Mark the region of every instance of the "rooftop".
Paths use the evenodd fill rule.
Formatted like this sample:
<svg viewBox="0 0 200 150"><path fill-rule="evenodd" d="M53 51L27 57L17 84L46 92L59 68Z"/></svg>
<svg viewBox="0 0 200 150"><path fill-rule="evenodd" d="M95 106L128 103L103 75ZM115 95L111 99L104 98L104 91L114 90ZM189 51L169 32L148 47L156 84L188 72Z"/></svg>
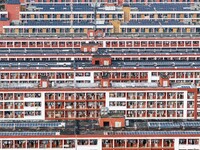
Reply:
<svg viewBox="0 0 200 150"><path fill-rule="evenodd" d="M1 130L0 136L42 136L55 135L53 136L62 135L86 135L90 134L91 135L111 135L134 136L150 136L154 135L161 136L165 136L172 135L170 136L185 135L200 135L200 122L198 121L176 121L174 122L170 121L156 122L148 121L144 122L130 121L129 125L124 128L110 128L108 127L100 128L97 120L86 120L78 121L70 120L72 121L58 122L40 122L34 121L30 122L24 121L12 122L14 123L2 122L0 124L0 132ZM61 124L65 124L65 126L60 126ZM33 131L36 130L38 131Z"/></svg>

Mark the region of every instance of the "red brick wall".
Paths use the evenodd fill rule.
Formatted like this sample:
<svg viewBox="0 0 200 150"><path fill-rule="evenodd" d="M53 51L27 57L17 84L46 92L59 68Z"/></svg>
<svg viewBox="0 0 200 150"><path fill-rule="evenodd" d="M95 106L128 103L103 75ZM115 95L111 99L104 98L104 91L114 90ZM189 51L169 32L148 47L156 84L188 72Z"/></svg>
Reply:
<svg viewBox="0 0 200 150"><path fill-rule="evenodd" d="M92 48L95 48L97 52L98 48L98 45L82 45L81 47L81 51L84 52L84 49L87 48L87 52L92 52Z"/></svg>
<svg viewBox="0 0 200 150"><path fill-rule="evenodd" d="M164 86L164 83L166 80L169 87L170 82L168 78L167 79L165 78L160 77L160 81L158 82L160 82L160 86L164 87L162 86Z"/></svg>
<svg viewBox="0 0 200 150"><path fill-rule="evenodd" d="M121 122L121 127L125 127L125 119L123 118L100 118L99 121L99 126L102 127L103 127L104 122L109 122L110 127L115 127L115 122Z"/></svg>
<svg viewBox="0 0 200 150"><path fill-rule="evenodd" d="M99 60L99 65L104 65L104 61L109 61L109 65L111 65L111 58L92 58L92 64L95 65L95 61Z"/></svg>
<svg viewBox="0 0 200 150"><path fill-rule="evenodd" d="M19 20L20 5L18 4L6 4L5 7L8 12L8 17L10 21L15 20Z"/></svg>

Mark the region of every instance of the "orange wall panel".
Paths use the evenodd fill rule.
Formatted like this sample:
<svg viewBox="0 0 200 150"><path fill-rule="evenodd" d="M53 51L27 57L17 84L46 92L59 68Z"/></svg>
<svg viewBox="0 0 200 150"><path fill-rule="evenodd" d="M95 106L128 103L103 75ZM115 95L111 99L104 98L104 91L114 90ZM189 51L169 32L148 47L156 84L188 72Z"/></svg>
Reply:
<svg viewBox="0 0 200 150"><path fill-rule="evenodd" d="M10 21L9 20L7 21L0 21L0 33L3 33L3 26L9 26L10 25Z"/></svg>

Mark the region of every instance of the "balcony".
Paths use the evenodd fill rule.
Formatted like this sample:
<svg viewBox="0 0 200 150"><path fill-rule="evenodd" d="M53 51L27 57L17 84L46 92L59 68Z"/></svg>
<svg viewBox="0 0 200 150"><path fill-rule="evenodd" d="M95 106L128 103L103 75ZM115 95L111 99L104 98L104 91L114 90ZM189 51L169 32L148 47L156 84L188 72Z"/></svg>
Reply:
<svg viewBox="0 0 200 150"><path fill-rule="evenodd" d="M138 147L138 140L132 139L134 140L131 139L129 140L127 140L127 148L129 148L134 147L134 148Z"/></svg>
<svg viewBox="0 0 200 150"><path fill-rule="evenodd" d="M20 111L16 111L15 114L15 118L24 118L24 112Z"/></svg>
<svg viewBox="0 0 200 150"><path fill-rule="evenodd" d="M153 148L162 147L162 140L160 139L152 139L151 142L151 147Z"/></svg>
<svg viewBox="0 0 200 150"><path fill-rule="evenodd" d="M55 115L54 111L46 111L45 116L47 118L54 118L54 113Z"/></svg>
<svg viewBox="0 0 200 150"><path fill-rule="evenodd" d="M5 102L4 105L4 109L13 109L13 102Z"/></svg>
<svg viewBox="0 0 200 150"><path fill-rule="evenodd" d="M73 111L65 111L65 117L68 118L75 118L75 112Z"/></svg>
<svg viewBox="0 0 200 150"><path fill-rule="evenodd" d="M11 111L5 111L4 114L4 118L13 118L14 116L13 117L13 112Z"/></svg>
<svg viewBox="0 0 200 150"><path fill-rule="evenodd" d="M102 109L100 108L105 107L105 102L97 102L96 107L98 109Z"/></svg>
<svg viewBox="0 0 200 150"><path fill-rule="evenodd" d="M146 111L144 110L138 110L137 113L137 117L146 117Z"/></svg>
<svg viewBox="0 0 200 150"><path fill-rule="evenodd" d="M166 117L166 111L164 110L161 110L157 111L157 117Z"/></svg>
<svg viewBox="0 0 200 150"><path fill-rule="evenodd" d="M89 144L88 140L78 140L77 143L79 145L88 145Z"/></svg>
<svg viewBox="0 0 200 150"><path fill-rule="evenodd" d="M142 99L146 99L146 93L142 92L141 93L137 93L137 99L144 100Z"/></svg>
<svg viewBox="0 0 200 150"><path fill-rule="evenodd" d="M75 148L75 140L64 140L64 148Z"/></svg>
<svg viewBox="0 0 200 150"><path fill-rule="evenodd" d="M137 108L146 108L146 102L137 102Z"/></svg>
<svg viewBox="0 0 200 150"><path fill-rule="evenodd" d="M0 109L3 109L3 102L0 102Z"/></svg>
<svg viewBox="0 0 200 150"><path fill-rule="evenodd" d="M164 139L163 143L163 147L172 148L174 147L174 140L172 139Z"/></svg>
<svg viewBox="0 0 200 150"><path fill-rule="evenodd" d="M10 75L10 79L18 79L18 73L11 73Z"/></svg>
<svg viewBox="0 0 200 150"><path fill-rule="evenodd" d="M179 111L178 109L177 113L177 117L183 117L183 111Z"/></svg>
<svg viewBox="0 0 200 150"><path fill-rule="evenodd" d="M85 93L77 93L76 96L76 100L86 100L86 98Z"/></svg>
<svg viewBox="0 0 200 150"><path fill-rule="evenodd" d="M180 72L176 73L176 78L184 78L184 73Z"/></svg>
<svg viewBox="0 0 200 150"><path fill-rule="evenodd" d="M91 118L96 118L95 113L96 115L96 111L87 111L87 116Z"/></svg>
<svg viewBox="0 0 200 150"><path fill-rule="evenodd" d="M112 75L112 79L120 79L120 73L118 72L114 73L112 73L111 77Z"/></svg>
<svg viewBox="0 0 200 150"><path fill-rule="evenodd" d="M35 102L25 102L25 107L35 107Z"/></svg>
<svg viewBox="0 0 200 150"><path fill-rule="evenodd" d="M86 99L89 100L95 100L95 94L93 93L86 93Z"/></svg>
<svg viewBox="0 0 200 150"><path fill-rule="evenodd" d="M125 140L114 140L114 147L117 148L125 148Z"/></svg>
<svg viewBox="0 0 200 150"><path fill-rule="evenodd" d="M127 108L137 108L137 106L136 102L127 102Z"/></svg>
<svg viewBox="0 0 200 150"><path fill-rule="evenodd" d="M188 145L199 145L199 139L188 139L187 143L188 141Z"/></svg>
<svg viewBox="0 0 200 150"><path fill-rule="evenodd" d="M166 99L166 93L160 92L158 92L157 95L157 99Z"/></svg>
<svg viewBox="0 0 200 150"><path fill-rule="evenodd" d="M136 99L136 93L129 93L128 92L127 97L128 100L132 100Z"/></svg>
<svg viewBox="0 0 200 150"><path fill-rule="evenodd" d="M74 77L73 73L67 73L65 74L66 78L67 79L73 79Z"/></svg>
<svg viewBox="0 0 200 150"><path fill-rule="evenodd" d="M101 79L102 77L102 73L94 73L94 79Z"/></svg>
<svg viewBox="0 0 200 150"><path fill-rule="evenodd" d="M4 96L4 100L14 100L14 98L13 93L5 93Z"/></svg>
<svg viewBox="0 0 200 150"><path fill-rule="evenodd" d="M157 104L157 108L166 108L166 102L158 101Z"/></svg>
<svg viewBox="0 0 200 150"><path fill-rule="evenodd" d="M86 118L87 116L86 111L77 111L77 113L76 117L81 118Z"/></svg>
<svg viewBox="0 0 200 150"><path fill-rule="evenodd" d="M194 108L194 102L190 101L188 102L187 103L187 108Z"/></svg>
<svg viewBox="0 0 200 150"><path fill-rule="evenodd" d="M170 102L172 101L168 102L167 103L167 108L176 108L176 102Z"/></svg>
<svg viewBox="0 0 200 150"><path fill-rule="evenodd" d="M184 103L182 102L177 102L177 108L183 108L184 107Z"/></svg>
<svg viewBox="0 0 200 150"><path fill-rule="evenodd" d="M193 78L194 76L195 75L191 72L186 72L185 74L185 78Z"/></svg>
<svg viewBox="0 0 200 150"><path fill-rule="evenodd" d="M55 100L64 100L65 98L64 97L64 93L55 93Z"/></svg>
<svg viewBox="0 0 200 150"><path fill-rule="evenodd" d="M132 79L138 79L139 77L139 73L137 72L131 72L130 77Z"/></svg>
<svg viewBox="0 0 200 150"><path fill-rule="evenodd" d="M13 140L2 140L2 148L5 149L12 149L14 145Z"/></svg>
<svg viewBox="0 0 200 150"><path fill-rule="evenodd" d="M105 148L113 148L113 140L109 140L103 139L102 142L102 147Z"/></svg>
<svg viewBox="0 0 200 150"><path fill-rule="evenodd" d="M168 110L167 113L167 117L176 117L176 111L172 110Z"/></svg>
<svg viewBox="0 0 200 150"><path fill-rule="evenodd" d="M136 117L137 116L137 112L132 110L128 110L127 113L127 117Z"/></svg>
<svg viewBox="0 0 200 150"><path fill-rule="evenodd" d="M167 99L176 99L176 93L172 92L168 92L170 93L167 93Z"/></svg>
<svg viewBox="0 0 200 150"><path fill-rule="evenodd" d="M39 148L50 148L50 140L40 140L39 143Z"/></svg>
<svg viewBox="0 0 200 150"><path fill-rule="evenodd" d="M39 144L38 145L38 140L27 140L27 148L38 148Z"/></svg>
<svg viewBox="0 0 200 150"><path fill-rule="evenodd" d="M64 111L55 111L55 118L64 118Z"/></svg>
<svg viewBox="0 0 200 150"><path fill-rule="evenodd" d="M105 100L105 93L96 93L96 99L99 100Z"/></svg>
<svg viewBox="0 0 200 150"><path fill-rule="evenodd" d="M63 144L63 140L52 140L52 148L62 148Z"/></svg>
<svg viewBox="0 0 200 150"><path fill-rule="evenodd" d="M178 92L177 95L177 99L183 99L184 97L184 93L182 92Z"/></svg>
<svg viewBox="0 0 200 150"><path fill-rule="evenodd" d="M79 109L86 109L86 103L77 103L76 108Z"/></svg>
<svg viewBox="0 0 200 150"><path fill-rule="evenodd" d="M55 103L53 102L48 102L46 103L45 104L45 108L48 109L55 109Z"/></svg>
<svg viewBox="0 0 200 150"><path fill-rule="evenodd" d="M65 93L65 100L74 100L75 98L73 93Z"/></svg>
<svg viewBox="0 0 200 150"><path fill-rule="evenodd" d="M187 111L187 117L194 117L194 111Z"/></svg>
<svg viewBox="0 0 200 150"><path fill-rule="evenodd" d="M7 73L2 73L1 75L1 79L9 79L9 74Z"/></svg>
<svg viewBox="0 0 200 150"><path fill-rule="evenodd" d="M96 103L92 102L88 102L87 104L86 102L86 107L89 109L95 109Z"/></svg>
<svg viewBox="0 0 200 150"><path fill-rule="evenodd" d="M55 109L64 109L64 102L56 102L55 105Z"/></svg>
<svg viewBox="0 0 200 150"><path fill-rule="evenodd" d="M55 94L53 93L46 93L45 95L45 99L48 100L55 100Z"/></svg>
<svg viewBox="0 0 200 150"><path fill-rule="evenodd" d="M15 109L24 109L24 103L22 102L16 102L14 103Z"/></svg>
<svg viewBox="0 0 200 150"><path fill-rule="evenodd" d="M74 103L68 102L69 103L65 103L65 109L74 109Z"/></svg>
<svg viewBox="0 0 200 150"><path fill-rule="evenodd" d="M49 78L50 79L55 79L55 73L47 73L47 75Z"/></svg>
<svg viewBox="0 0 200 150"><path fill-rule="evenodd" d="M179 144L182 145L186 145L187 141L186 139L179 139Z"/></svg>
<svg viewBox="0 0 200 150"><path fill-rule="evenodd" d="M56 79L65 79L65 73L56 73Z"/></svg>
<svg viewBox="0 0 200 150"><path fill-rule="evenodd" d="M187 93L187 99L194 99L194 93Z"/></svg>
<svg viewBox="0 0 200 150"><path fill-rule="evenodd" d="M147 104L147 108L156 108L156 103L152 101L148 101Z"/></svg>
<svg viewBox="0 0 200 150"><path fill-rule="evenodd" d="M139 147L142 148L142 147L145 148L151 147L151 142L150 144L151 141L150 140L140 139L139 142Z"/></svg>
<svg viewBox="0 0 200 150"><path fill-rule="evenodd" d="M147 79L148 78L148 74L145 72L141 72L140 75L140 79Z"/></svg>
<svg viewBox="0 0 200 150"><path fill-rule="evenodd" d="M14 99L17 100L24 100L24 98L23 93L14 93Z"/></svg>
<svg viewBox="0 0 200 150"><path fill-rule="evenodd" d="M156 111L148 110L147 113L147 117L156 117Z"/></svg>
<svg viewBox="0 0 200 150"><path fill-rule="evenodd" d="M15 142L15 148L26 148L26 141L24 140L17 140L13 141Z"/></svg>
<svg viewBox="0 0 200 150"><path fill-rule="evenodd" d="M32 79L37 79L37 73L29 73L29 78Z"/></svg>
<svg viewBox="0 0 200 150"><path fill-rule="evenodd" d="M156 99L156 93L147 93L147 99L154 100L152 99Z"/></svg>

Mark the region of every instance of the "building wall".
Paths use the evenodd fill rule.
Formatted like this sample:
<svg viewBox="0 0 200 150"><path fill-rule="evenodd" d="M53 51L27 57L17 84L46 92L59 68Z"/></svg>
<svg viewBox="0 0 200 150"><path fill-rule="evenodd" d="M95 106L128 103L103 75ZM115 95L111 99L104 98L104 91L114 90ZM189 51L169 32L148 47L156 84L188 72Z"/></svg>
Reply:
<svg viewBox="0 0 200 150"><path fill-rule="evenodd" d="M8 12L8 17L10 21L15 20L19 20L20 5L18 4L6 4L5 7Z"/></svg>

